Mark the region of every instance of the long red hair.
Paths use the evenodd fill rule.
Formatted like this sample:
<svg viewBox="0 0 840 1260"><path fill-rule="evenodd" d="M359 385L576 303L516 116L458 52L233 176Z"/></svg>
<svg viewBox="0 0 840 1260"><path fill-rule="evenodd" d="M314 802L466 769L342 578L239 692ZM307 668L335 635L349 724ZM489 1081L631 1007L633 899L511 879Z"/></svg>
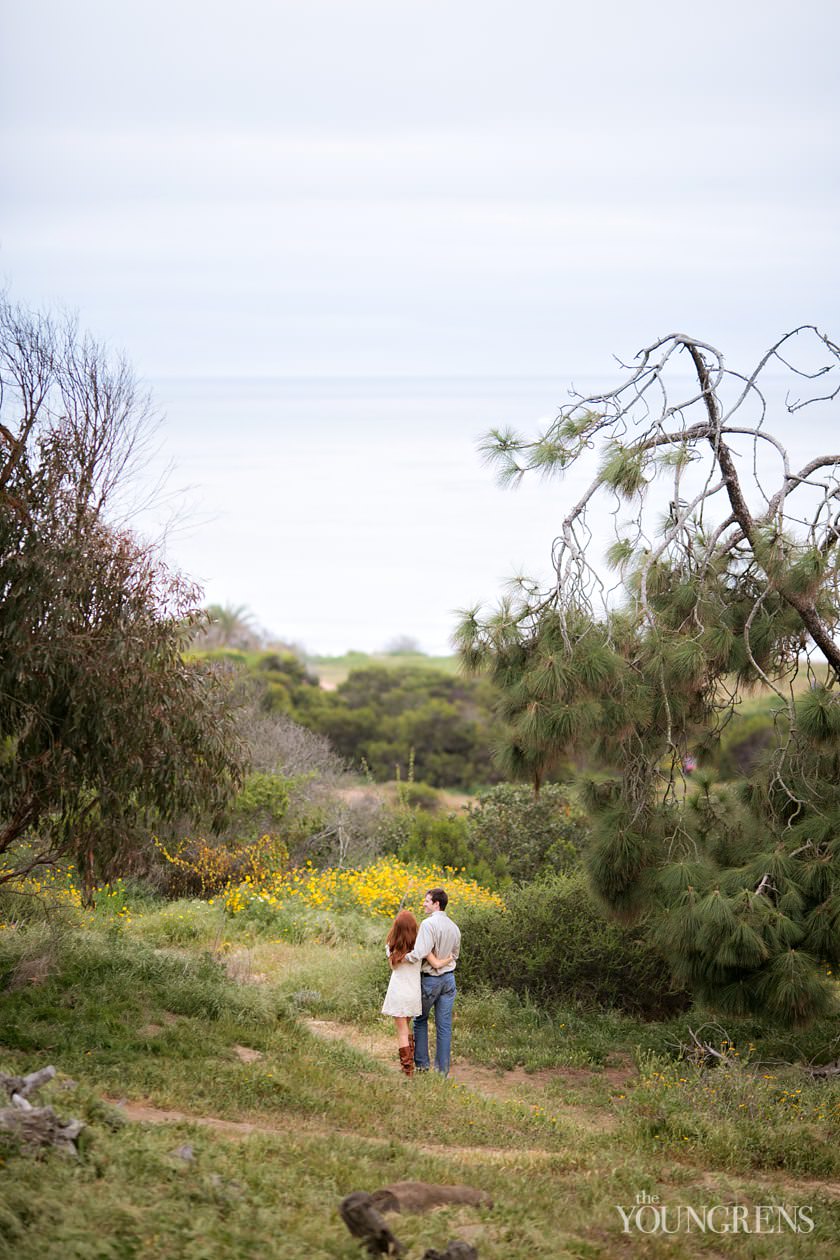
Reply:
<svg viewBox="0 0 840 1260"><path fill-rule="evenodd" d="M418 924L414 914L407 910L402 910L397 915L386 939L390 951L389 960L391 967L396 967L414 947L418 932Z"/></svg>

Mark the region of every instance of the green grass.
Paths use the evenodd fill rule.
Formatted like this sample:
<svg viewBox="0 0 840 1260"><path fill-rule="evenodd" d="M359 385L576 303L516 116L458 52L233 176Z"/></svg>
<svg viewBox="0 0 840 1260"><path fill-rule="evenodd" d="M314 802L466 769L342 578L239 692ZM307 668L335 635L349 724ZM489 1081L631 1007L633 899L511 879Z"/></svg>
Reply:
<svg viewBox="0 0 840 1260"><path fill-rule="evenodd" d="M650 1025L572 1007L549 1014L509 994L461 993L457 1005L456 1054L492 1068L523 1064L531 1074L507 1095L429 1076L407 1081L371 1053L313 1036L302 1017L315 1015L390 1035L389 1023L377 1015L386 978L381 951L382 924L354 921L297 941L270 934L269 925L224 924L212 907L186 902L143 909L128 926L98 920L25 925L0 931L0 1071L23 1072L53 1061L61 1073L37 1099L87 1121L80 1158L20 1153L8 1139L0 1143L0 1256L24 1260L58 1257L243 1258L354 1258L362 1255L336 1214L342 1195L404 1179L468 1183L488 1190L496 1201L493 1210L457 1209L390 1220L412 1257L472 1230L483 1260L577 1257L720 1255L755 1257L833 1256L840 1227L840 1202L811 1178L837 1179L840 1157L834 1148L840 1085L804 1082L801 1073L739 1067L710 1074L668 1056L686 1024ZM701 1207L720 1202L811 1204L818 1229L811 1236L622 1236L615 1204L630 1205L642 1190L670 1204ZM252 1122L259 1131L229 1135L188 1119L161 1125L126 1122L113 1101L124 1097L183 1114ZM814 1052L823 1030L798 1043L795 1050ZM766 1056L779 1047L769 1038L748 1054ZM263 1057L243 1064L236 1050L244 1045ZM226 973L260 979L261 983L239 984ZM186 1144L193 1148L191 1161L175 1153Z"/></svg>

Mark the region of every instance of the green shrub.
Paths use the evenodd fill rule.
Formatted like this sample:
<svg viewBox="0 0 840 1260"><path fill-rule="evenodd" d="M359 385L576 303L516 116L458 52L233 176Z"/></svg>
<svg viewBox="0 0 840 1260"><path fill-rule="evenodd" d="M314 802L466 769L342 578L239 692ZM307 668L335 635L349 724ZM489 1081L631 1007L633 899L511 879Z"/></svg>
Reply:
<svg viewBox="0 0 840 1260"><path fill-rule="evenodd" d="M466 908L457 916L465 942L458 970L465 985L505 988L534 999L540 1005L575 1002L585 1005L612 1008L648 1018L662 1018L688 1006L688 996L669 981L667 966L640 929L629 930L604 920L592 901L581 870L511 889L506 897L507 909Z"/></svg>
<svg viewBox="0 0 840 1260"><path fill-rule="evenodd" d="M766 751L776 742L776 729L772 714L764 712L743 716L736 714L722 732L717 753L714 762L719 778L726 780L751 776Z"/></svg>
<svg viewBox="0 0 840 1260"><path fill-rule="evenodd" d="M277 773L251 772L246 778L234 802L232 809L232 824L236 831L238 839L252 840L268 832L276 832L287 813L290 803L290 792L294 782Z"/></svg>
<svg viewBox="0 0 840 1260"><path fill-rule="evenodd" d="M492 859L489 853L476 847L468 819L465 815L450 813L445 816L437 816L418 810L395 810L384 825L387 848L404 861L436 866L467 870L470 877L486 887L499 888L510 882L506 860Z"/></svg>
<svg viewBox="0 0 840 1260"><path fill-rule="evenodd" d="M400 787L401 804L386 815L381 825L382 847L403 859L454 868L466 868L472 878L489 887L499 889L546 874L563 872L577 865L580 848L587 834L584 814L564 785L546 784L537 798L528 785L500 784L482 793L465 813L431 814L428 787L411 783Z"/></svg>
<svg viewBox="0 0 840 1260"><path fill-rule="evenodd" d="M386 782L393 778L396 766L404 777L413 765L412 777L434 787L470 787L499 778L490 753L495 725L492 709L495 696L492 688L486 681L457 677L443 671L424 668L373 665L353 671L334 691L320 693L318 708L296 709L294 716L310 728L327 736L337 752L353 767L364 761L375 781Z"/></svg>
<svg viewBox="0 0 840 1260"><path fill-rule="evenodd" d="M443 797L439 791L427 784L414 781L398 783L398 799L403 806L433 814L440 811Z"/></svg>
<svg viewBox="0 0 840 1260"><path fill-rule="evenodd" d="M585 815L567 788L560 784L545 784L537 797L529 786L522 784L500 784L481 794L469 810L468 817L470 846L478 858L497 872L522 883L546 873L567 871L577 864L579 851L587 835Z"/></svg>

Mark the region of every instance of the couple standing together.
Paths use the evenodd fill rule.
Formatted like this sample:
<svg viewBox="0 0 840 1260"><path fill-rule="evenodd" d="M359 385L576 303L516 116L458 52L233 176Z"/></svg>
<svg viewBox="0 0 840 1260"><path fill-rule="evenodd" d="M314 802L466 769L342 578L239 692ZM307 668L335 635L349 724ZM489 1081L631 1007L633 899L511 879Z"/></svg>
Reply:
<svg viewBox="0 0 840 1260"><path fill-rule="evenodd" d="M453 1010L456 993L454 971L460 950L461 931L446 914L447 894L441 887L426 891L422 907L427 916L419 926L411 911L399 911L386 940L386 951L391 969L391 976L381 1013L394 1017L400 1063L403 1072L410 1077L414 1071L428 1071L430 1066L428 1035L429 1014L434 1010L435 1026L435 1070L447 1076L450 1064Z"/></svg>

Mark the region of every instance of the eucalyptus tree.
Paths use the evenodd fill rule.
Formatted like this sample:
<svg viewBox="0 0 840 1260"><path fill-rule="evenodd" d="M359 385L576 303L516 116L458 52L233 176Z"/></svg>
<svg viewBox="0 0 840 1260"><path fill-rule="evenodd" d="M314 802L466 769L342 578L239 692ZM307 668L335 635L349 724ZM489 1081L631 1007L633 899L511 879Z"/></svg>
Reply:
<svg viewBox="0 0 840 1260"><path fill-rule="evenodd" d="M117 523L119 492L142 456L153 416L151 405L129 366L68 321L28 312L0 300L0 884L14 879L41 864L74 854L89 883L124 866L137 839L136 820L146 810L161 816L221 814L241 777L242 750L221 682L204 666L186 663L182 652L202 615L195 588L165 568L153 550Z"/></svg>
<svg viewBox="0 0 840 1260"><path fill-rule="evenodd" d="M646 914L673 969L703 1000L726 1013L760 1012L780 1022L803 1022L835 1008L833 971L840 963L840 591L840 455L822 449L840 389L840 349L814 326L802 326L782 336L747 374L728 368L719 349L680 333L659 339L622 367L619 385L587 397L574 392L544 433L532 438L496 429L484 446L506 482L534 473L567 479L589 469L552 545L554 579L548 587L521 577L492 614L468 609L458 630L462 658L471 668L488 670L500 686L506 731L499 754L508 773L530 777L536 790L560 757L584 756L606 768L585 785L595 831L585 857L592 887L608 911L627 920ZM748 693L756 688L773 697L775 738L762 764L734 788L716 787L707 774L686 779L687 758L713 743ZM804 438L811 449L793 459ZM603 560L596 551L607 530Z"/></svg>

